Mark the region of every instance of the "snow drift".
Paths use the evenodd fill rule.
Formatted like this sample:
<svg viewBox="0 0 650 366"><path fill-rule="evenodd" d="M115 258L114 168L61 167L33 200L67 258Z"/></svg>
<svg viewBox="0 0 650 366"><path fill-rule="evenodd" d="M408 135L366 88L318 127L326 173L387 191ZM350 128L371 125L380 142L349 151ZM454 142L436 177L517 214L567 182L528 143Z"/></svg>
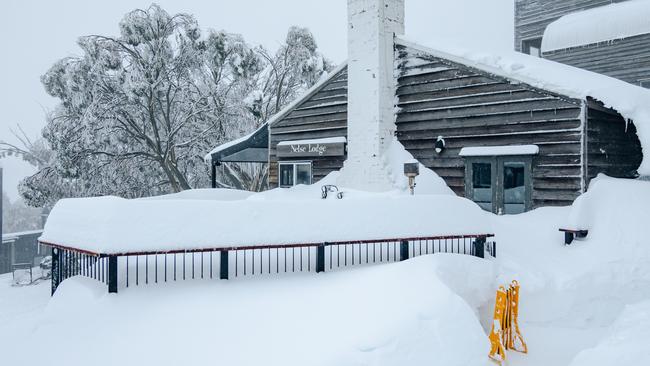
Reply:
<svg viewBox="0 0 650 366"><path fill-rule="evenodd" d="M211 363L230 365L424 365L433 362L447 366L488 365L489 342L471 307L438 278L438 272L456 268L455 273L472 273L472 278L485 278L486 262L469 256L435 256L421 257L405 262L313 276L292 276L273 280L245 280L230 282L199 281L127 289L117 296L107 295L100 284L84 278L73 278L62 283L32 334L33 339L48 339L48 346L56 350L56 358L47 352L25 353L31 342L19 342L2 356L12 364L29 353L31 364L64 365L197 365ZM486 293L485 280L463 284L468 293ZM445 266L450 257L456 260Z"/></svg>

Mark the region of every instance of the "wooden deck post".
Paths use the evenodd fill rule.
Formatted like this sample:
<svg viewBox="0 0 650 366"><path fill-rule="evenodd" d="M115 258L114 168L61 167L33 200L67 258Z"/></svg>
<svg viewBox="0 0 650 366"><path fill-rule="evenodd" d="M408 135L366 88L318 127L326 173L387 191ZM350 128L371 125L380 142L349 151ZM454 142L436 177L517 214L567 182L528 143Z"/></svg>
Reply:
<svg viewBox="0 0 650 366"><path fill-rule="evenodd" d="M221 250L223 251L220 251L220 279L224 280L228 280L229 278L229 261L228 256L229 252L225 250Z"/></svg>
<svg viewBox="0 0 650 366"><path fill-rule="evenodd" d="M486 238L484 237L480 237L476 238L473 244L474 250L474 255L479 258L485 258L485 248Z"/></svg>
<svg viewBox="0 0 650 366"><path fill-rule="evenodd" d="M404 261L409 259L409 242L406 240L402 240L400 243L400 261Z"/></svg>
<svg viewBox="0 0 650 366"><path fill-rule="evenodd" d="M61 273L60 254L60 250L57 248L53 248L52 251L51 277L51 295L55 295L54 294L60 283Z"/></svg>
<svg viewBox="0 0 650 366"><path fill-rule="evenodd" d="M325 272L325 249L326 243L325 243L318 245L317 249L316 262L316 272L319 273Z"/></svg>
<svg viewBox="0 0 650 366"><path fill-rule="evenodd" d="M108 279L107 277L108 284L108 293L118 293L118 256L108 256Z"/></svg>

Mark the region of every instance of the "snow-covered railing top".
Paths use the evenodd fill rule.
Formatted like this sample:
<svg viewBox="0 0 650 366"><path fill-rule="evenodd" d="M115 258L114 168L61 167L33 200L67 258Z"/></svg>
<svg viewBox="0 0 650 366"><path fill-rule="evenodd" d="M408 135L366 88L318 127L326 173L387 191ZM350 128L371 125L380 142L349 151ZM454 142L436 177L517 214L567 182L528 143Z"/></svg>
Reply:
<svg viewBox="0 0 650 366"><path fill-rule="evenodd" d="M329 242L344 242L454 236L489 236L492 231L485 213L475 203L462 198L444 195L416 196L378 196L369 194L358 198L293 200L248 199L229 201L175 200L129 200L113 197L60 200L51 212L40 240L43 243L99 255L122 255L130 253L157 253L254 246L285 246Z"/></svg>
<svg viewBox="0 0 650 366"><path fill-rule="evenodd" d="M628 1L608 5L569 14L562 17L548 25L544 33L542 44L542 51L547 52L635 36L650 33L650 0Z"/></svg>

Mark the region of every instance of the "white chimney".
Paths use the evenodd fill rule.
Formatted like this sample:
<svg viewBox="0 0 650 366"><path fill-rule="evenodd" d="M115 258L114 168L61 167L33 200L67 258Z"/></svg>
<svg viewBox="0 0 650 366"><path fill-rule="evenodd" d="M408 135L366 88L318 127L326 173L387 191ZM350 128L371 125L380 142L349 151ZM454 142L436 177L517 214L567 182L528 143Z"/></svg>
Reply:
<svg viewBox="0 0 650 366"><path fill-rule="evenodd" d="M395 84L394 75L394 36L404 34L404 0L348 0L348 155L337 184L351 188L374 191L384 191L392 188L385 154L393 138L395 129L394 117Z"/></svg>

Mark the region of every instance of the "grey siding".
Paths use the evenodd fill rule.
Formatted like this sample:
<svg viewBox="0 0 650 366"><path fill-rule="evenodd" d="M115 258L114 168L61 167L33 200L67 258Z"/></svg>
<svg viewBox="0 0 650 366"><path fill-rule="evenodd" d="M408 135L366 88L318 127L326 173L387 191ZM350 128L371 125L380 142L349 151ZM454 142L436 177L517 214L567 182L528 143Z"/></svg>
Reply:
<svg viewBox="0 0 650 366"><path fill-rule="evenodd" d="M582 191L582 101L567 98L542 91L521 83L514 83L499 77L406 48L398 47L398 58L400 73L397 90L399 111L396 120L398 138L408 151L421 162L441 176L457 194L463 196L465 191L465 180L464 159L458 156L462 147L537 144L540 148L540 154L533 159L532 183L533 187L532 198L533 207L570 204ZM447 148L440 156L435 153L434 144L438 136L444 137Z"/></svg>
<svg viewBox="0 0 650 366"><path fill-rule="evenodd" d="M643 80L650 80L650 34L636 36L595 44L544 53L543 57L559 62L617 78L639 86Z"/></svg>
<svg viewBox="0 0 650 366"><path fill-rule="evenodd" d="M638 175L637 170L641 163L643 157L641 144L636 133L636 128L632 122L629 123L614 110L605 108L599 103L590 100L588 111L587 134L587 179L590 180L601 173L614 177L625 178L633 178Z"/></svg>
<svg viewBox="0 0 650 366"><path fill-rule="evenodd" d="M278 142L284 141L325 138L330 137L347 136L347 68L345 68L298 105L293 110L270 127L269 156L269 185L272 189L278 186L278 164L279 160L276 154ZM345 157L325 157L312 159L312 171L314 183L318 181L331 172L342 168Z"/></svg>
<svg viewBox="0 0 650 366"><path fill-rule="evenodd" d="M627 0L515 0L515 50L521 51L521 46L522 40L534 38L541 38L547 26L552 22L567 14L580 10L584 10L613 3L625 1Z"/></svg>

